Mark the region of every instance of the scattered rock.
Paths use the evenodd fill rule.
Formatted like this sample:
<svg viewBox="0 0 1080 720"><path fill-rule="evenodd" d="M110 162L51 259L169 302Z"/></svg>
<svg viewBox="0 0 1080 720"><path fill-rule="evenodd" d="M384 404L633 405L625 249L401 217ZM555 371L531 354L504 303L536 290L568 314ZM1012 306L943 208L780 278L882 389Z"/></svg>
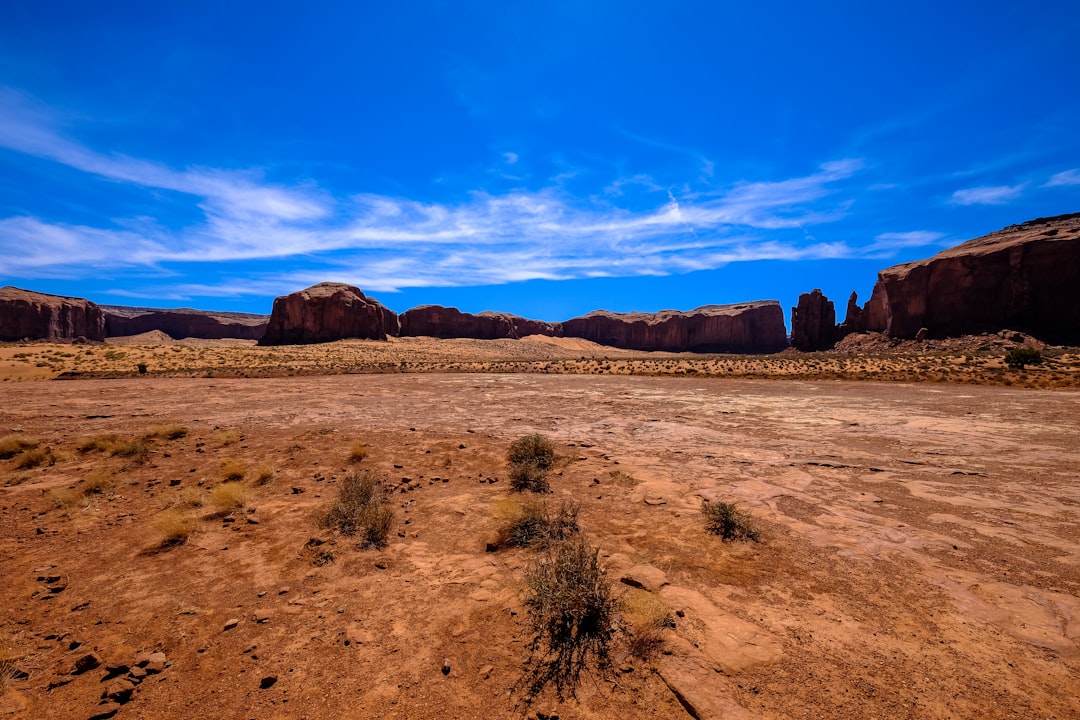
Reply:
<svg viewBox="0 0 1080 720"><path fill-rule="evenodd" d="M124 678L118 678L108 682L105 686L102 693L102 698L108 700L121 704L127 703L135 689L136 685L128 679Z"/></svg>
<svg viewBox="0 0 1080 720"><path fill-rule="evenodd" d="M227 620L223 627L223 631L227 631L233 629L239 625L239 619L231 618Z"/></svg>
<svg viewBox="0 0 1080 720"><path fill-rule="evenodd" d="M113 717L121 708L121 704L114 702L105 702L96 707L87 720L107 720Z"/></svg>
<svg viewBox="0 0 1080 720"><path fill-rule="evenodd" d="M485 665L480 669L479 673L481 678L485 680L489 679L494 671L494 667L491 665Z"/></svg>
<svg viewBox="0 0 1080 720"><path fill-rule="evenodd" d="M669 583L665 573L657 568L647 565L635 565L620 578L620 582L635 588L646 590L650 592L656 592Z"/></svg>
<svg viewBox="0 0 1080 720"><path fill-rule="evenodd" d="M100 657L94 653L89 653L82 656L75 661L74 669L71 674L80 674L98 668L102 663Z"/></svg>
<svg viewBox="0 0 1080 720"><path fill-rule="evenodd" d="M444 676L449 675L451 670L451 664L449 658L444 659L441 667L441 671Z"/></svg>
<svg viewBox="0 0 1080 720"><path fill-rule="evenodd" d="M278 680L277 676L269 675L271 676L264 676L260 681L259 689L267 689L273 686Z"/></svg>

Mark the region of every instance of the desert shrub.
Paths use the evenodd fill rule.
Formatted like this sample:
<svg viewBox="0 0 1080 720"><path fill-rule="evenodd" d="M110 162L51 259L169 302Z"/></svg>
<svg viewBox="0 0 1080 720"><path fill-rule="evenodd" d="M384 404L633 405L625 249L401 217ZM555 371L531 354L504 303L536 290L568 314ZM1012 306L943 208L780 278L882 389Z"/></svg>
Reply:
<svg viewBox="0 0 1080 720"><path fill-rule="evenodd" d="M258 467L255 473L255 481L257 485L264 485L273 481L276 475L276 469L270 462L262 462Z"/></svg>
<svg viewBox="0 0 1080 720"><path fill-rule="evenodd" d="M8 435L0 439L0 459L8 459L26 451L38 447L39 442L21 435Z"/></svg>
<svg viewBox="0 0 1080 720"><path fill-rule="evenodd" d="M188 537L196 531L197 523L194 517L181 510L173 508L158 513L151 521L152 525L164 536L162 544L169 545L178 544L186 541Z"/></svg>
<svg viewBox="0 0 1080 720"><path fill-rule="evenodd" d="M78 490L73 488L57 488L49 491L48 497L58 509L66 510L70 511L79 506L84 500L84 494Z"/></svg>
<svg viewBox="0 0 1080 720"><path fill-rule="evenodd" d="M383 483L369 472L354 472L346 476L340 488L338 496L319 518L319 524L323 527L335 529L342 534L348 536L359 535L362 547L379 548L386 546L394 518L394 511L390 504Z"/></svg>
<svg viewBox="0 0 1080 720"><path fill-rule="evenodd" d="M759 541L759 533L749 513L739 508L735 503L720 501L713 501L703 500L701 511L705 518L706 528L709 532L718 535L725 541L736 540L742 540Z"/></svg>
<svg viewBox="0 0 1080 720"><path fill-rule="evenodd" d="M137 363L137 372L140 374L147 374L147 363Z"/></svg>
<svg viewBox="0 0 1080 720"><path fill-rule="evenodd" d="M501 547L526 547L556 541L566 540L579 530L577 522L578 507L575 503L563 501L554 512L547 504L535 501L527 501L522 503L517 503L505 508L500 508L503 524L499 531L497 544Z"/></svg>
<svg viewBox="0 0 1080 720"><path fill-rule="evenodd" d="M526 569L527 592L525 602L532 637L524 674L518 686L534 696L552 684L560 701L568 694L573 696L582 674L594 666L601 674L609 667L611 646L615 631L615 601L608 581L598 559L598 551L579 536L570 540L549 545Z"/></svg>
<svg viewBox="0 0 1080 720"><path fill-rule="evenodd" d="M23 452L16 464L17 468L22 469L30 469L45 466L51 466L56 463L56 458L51 448L37 446Z"/></svg>
<svg viewBox="0 0 1080 720"><path fill-rule="evenodd" d="M175 497L174 504L180 507L197 508L202 507L205 503L205 499L201 490L196 487L188 487L179 491Z"/></svg>
<svg viewBox="0 0 1080 720"><path fill-rule="evenodd" d="M545 493L550 491L550 484L548 480L548 471L531 465L515 465L511 464L509 472L510 487L516 491L523 491L527 490L539 493Z"/></svg>
<svg viewBox="0 0 1080 720"><path fill-rule="evenodd" d="M530 465L545 470L550 470L555 463L556 458L554 445L550 439L541 434L531 434L523 437L511 443L508 453L508 460L511 465Z"/></svg>
<svg viewBox="0 0 1080 720"><path fill-rule="evenodd" d="M244 506L246 502L246 490L241 483L233 481L227 481L216 486L209 492L209 502L220 511L225 512L231 512Z"/></svg>
<svg viewBox="0 0 1080 720"><path fill-rule="evenodd" d="M111 447L109 451L111 455L132 458L136 460L143 460L150 454L150 447L147 443L136 440L131 441L121 441Z"/></svg>
<svg viewBox="0 0 1080 720"><path fill-rule="evenodd" d="M357 441L350 446L349 453L349 462L354 463L360 462L368 456L368 448L361 442Z"/></svg>
<svg viewBox="0 0 1080 720"><path fill-rule="evenodd" d="M112 452L113 449L119 447L123 444L119 437L114 434L104 434L100 435L88 436L79 439L76 444L77 450L82 453L87 453L93 451Z"/></svg>
<svg viewBox="0 0 1080 720"><path fill-rule="evenodd" d="M106 473L102 472L94 472L83 481L77 488L82 495L87 496L97 494L106 494L112 489L113 483L112 477Z"/></svg>
<svg viewBox="0 0 1080 720"><path fill-rule="evenodd" d="M1023 369L1027 365L1039 365L1043 363L1043 356L1041 351L1035 348L1027 347L1015 347L1009 349L1004 357L1004 361L1009 368L1016 369Z"/></svg>
<svg viewBox="0 0 1080 720"><path fill-rule="evenodd" d="M173 440L182 438L186 436L188 432L187 428L178 424L167 424L165 425L150 425L146 431L146 437L158 439Z"/></svg>
<svg viewBox="0 0 1080 720"><path fill-rule="evenodd" d="M214 434L214 440L223 446L234 444L241 440L241 436L238 430L234 429L228 429L224 430L220 430Z"/></svg>
<svg viewBox="0 0 1080 720"><path fill-rule="evenodd" d="M619 606L625 620L629 654L650 661L659 651L663 643L663 629L674 627L674 622L665 604L651 592L639 589L630 589L619 601Z"/></svg>
<svg viewBox="0 0 1080 720"><path fill-rule="evenodd" d="M227 458L221 461L220 470L225 481L239 481L243 479L247 471L246 465L241 461L234 458Z"/></svg>

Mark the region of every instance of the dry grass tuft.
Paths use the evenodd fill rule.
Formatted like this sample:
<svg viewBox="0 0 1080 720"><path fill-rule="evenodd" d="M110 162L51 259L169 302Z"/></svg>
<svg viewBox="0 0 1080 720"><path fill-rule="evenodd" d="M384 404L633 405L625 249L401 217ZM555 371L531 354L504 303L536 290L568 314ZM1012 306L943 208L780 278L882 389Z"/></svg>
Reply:
<svg viewBox="0 0 1080 720"><path fill-rule="evenodd" d="M15 665L16 661L22 657L15 642L6 631L0 631L0 692L3 692L11 682L15 679L17 670Z"/></svg>
<svg viewBox="0 0 1080 720"><path fill-rule="evenodd" d="M173 508L165 510L155 515L151 523L164 537L162 545L172 545L179 544L187 540L197 529L197 521L193 516L181 510Z"/></svg>
<svg viewBox="0 0 1080 720"><path fill-rule="evenodd" d="M48 496L57 508L67 511L71 511L83 504L85 500L84 494L77 489L73 488L57 488L49 491Z"/></svg>
<svg viewBox="0 0 1080 720"><path fill-rule="evenodd" d="M130 458L138 463L146 459L150 452L150 447L147 443L136 440L130 441L120 441L111 447L109 451L111 455Z"/></svg>
<svg viewBox="0 0 1080 720"><path fill-rule="evenodd" d="M319 518L319 526L335 529L346 536L361 535L361 546L369 548L380 548L386 545L394 518L394 511L389 502L383 483L369 472L354 472L347 475L341 486L338 497Z"/></svg>
<svg viewBox="0 0 1080 720"><path fill-rule="evenodd" d="M240 442L242 438L240 432L235 429L226 429L215 432L213 438L217 443L223 446L226 446Z"/></svg>
<svg viewBox="0 0 1080 720"><path fill-rule="evenodd" d="M579 531L577 519L579 509L576 503L565 501L561 502L557 510L552 511L548 504L534 500L518 501L513 498L505 497L496 502L495 512L500 524L496 544L501 547L527 547L565 540Z"/></svg>
<svg viewBox="0 0 1080 720"><path fill-rule="evenodd" d="M709 532L718 535L725 541L741 540L759 542L759 533L753 521L749 512L740 509L735 503L729 502L703 500L701 511L705 518L706 528Z"/></svg>
<svg viewBox="0 0 1080 720"><path fill-rule="evenodd" d="M205 500L203 493L198 487L188 487L180 490L176 495L172 505L184 508L199 508L204 506Z"/></svg>
<svg viewBox="0 0 1080 720"><path fill-rule="evenodd" d="M209 494L209 503L222 512L230 512L243 507L246 503L247 499L247 492L243 485L238 482L224 482L212 489Z"/></svg>
<svg viewBox="0 0 1080 720"><path fill-rule="evenodd" d="M628 646L629 653L644 660L652 660L660 650L663 644L663 629L674 627L674 623L666 605L655 594L639 589L631 589L620 598L619 605L627 624Z"/></svg>
<svg viewBox="0 0 1080 720"><path fill-rule="evenodd" d="M20 469L31 469L44 466L47 467L54 465L57 459L50 447L42 447L38 446L27 450L19 457L16 467Z"/></svg>
<svg viewBox="0 0 1080 720"><path fill-rule="evenodd" d="M257 485L265 485L273 481L276 476L276 468L270 463L264 460L258 467L255 474L255 481Z"/></svg>
<svg viewBox="0 0 1080 720"><path fill-rule="evenodd" d="M367 447L364 443L357 441L350 446L349 455L349 462L354 463L359 463L367 457L369 452Z"/></svg>
<svg viewBox="0 0 1080 720"><path fill-rule="evenodd" d="M95 471L88 476L77 488L84 496L99 494L107 494L113 489L113 477L106 472L102 471Z"/></svg>
<svg viewBox="0 0 1080 720"><path fill-rule="evenodd" d="M167 424L165 425L150 425L146 431L146 437L154 439L174 440L182 438L186 436L188 432L187 428L178 424Z"/></svg>
<svg viewBox="0 0 1080 720"><path fill-rule="evenodd" d="M220 470L225 481L239 481L243 479L247 471L246 465L241 461L234 458L226 458L221 463Z"/></svg>
<svg viewBox="0 0 1080 720"><path fill-rule="evenodd" d="M20 435L8 435L0 439L0 459L9 459L28 450L34 449L38 447L39 441Z"/></svg>
<svg viewBox="0 0 1080 720"><path fill-rule="evenodd" d="M100 435L88 436L79 439L76 444L77 450L82 453L86 453L92 451L111 452L115 449L120 447L123 443L117 435L113 434L104 434Z"/></svg>
<svg viewBox="0 0 1080 720"><path fill-rule="evenodd" d="M519 491L530 490L534 492L548 492L550 487L547 477L556 460L554 445L550 439L540 433L521 437L511 444L508 453L510 484L513 489Z"/></svg>

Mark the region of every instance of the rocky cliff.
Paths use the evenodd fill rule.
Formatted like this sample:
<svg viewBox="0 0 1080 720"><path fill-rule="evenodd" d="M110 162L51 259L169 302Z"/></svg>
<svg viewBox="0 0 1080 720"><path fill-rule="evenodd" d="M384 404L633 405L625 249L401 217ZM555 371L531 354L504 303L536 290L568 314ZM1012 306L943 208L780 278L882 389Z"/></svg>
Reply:
<svg viewBox="0 0 1080 720"><path fill-rule="evenodd" d="M896 338L914 339L924 327L928 337L937 338L997 331L1006 328L1023 331L1049 342L1080 344L1080 213L1028 221L966 242L924 260L898 265L880 272L870 300L853 321L850 314L844 325L851 331L879 331Z"/></svg>
<svg viewBox="0 0 1080 720"><path fill-rule="evenodd" d="M398 316L375 300L367 297L357 287L339 283L321 283L304 290L276 298L265 334L260 341L260 345L302 344L325 342L348 338L385 340L388 335L396 335L399 331Z"/></svg>
<svg viewBox="0 0 1080 720"><path fill-rule="evenodd" d="M105 334L110 337L137 335L155 330L160 330L174 339L193 338L215 339L230 338L257 340L263 338L270 316L241 313L215 312L186 309L156 309L106 305L101 307L105 315Z"/></svg>
<svg viewBox="0 0 1080 720"><path fill-rule="evenodd" d="M838 341L834 304L817 288L811 292L801 294L796 308L792 308L791 339L792 347L804 351L813 351L829 349Z"/></svg>
<svg viewBox="0 0 1080 720"><path fill-rule="evenodd" d="M81 338L93 341L103 341L105 336L103 313L97 305L85 299L65 297L34 292L7 286L0 289L0 341L17 341L25 339L67 342Z"/></svg>
<svg viewBox="0 0 1080 720"><path fill-rule="evenodd" d="M518 338L538 334L552 336L561 335L561 328L556 324L532 320L505 313L484 312L477 314L464 313L456 309L434 305L426 305L410 309L400 315L400 335L405 336L426 336L440 338L466 338L487 339Z"/></svg>
<svg viewBox="0 0 1080 720"><path fill-rule="evenodd" d="M564 336L582 338L601 344L630 349L677 351L762 353L780 351L788 345L782 309L778 302L772 300L729 305L712 305L685 312L665 311L650 314L640 313L621 314L601 310L562 323Z"/></svg>

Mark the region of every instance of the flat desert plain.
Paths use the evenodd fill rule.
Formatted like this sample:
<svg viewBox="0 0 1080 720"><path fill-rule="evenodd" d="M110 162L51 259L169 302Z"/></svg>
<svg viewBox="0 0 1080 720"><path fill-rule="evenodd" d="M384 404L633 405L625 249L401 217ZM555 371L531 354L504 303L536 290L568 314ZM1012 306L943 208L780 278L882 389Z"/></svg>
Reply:
<svg viewBox="0 0 1080 720"><path fill-rule="evenodd" d="M132 378L6 383L0 408L0 431L29 443L0 464L0 621L6 672L0 717L260 718L1056 718L1080 718L1080 399L1075 391L957 384L529 374L431 373L245 378ZM622 602L612 665L585 675L574 697L560 701L550 689L528 699L519 687L529 643L524 578L535 548L489 548L506 507L522 501L508 489L506 454L510 442L532 432L550 436L560 457L546 503L577 502L579 524ZM382 477L393 492L394 523L385 549L365 550L316 521L350 472ZM703 528L702 499L735 501L757 521L761 542L725 542ZM627 640L640 607L662 608L661 645L646 654ZM163 543L161 513L170 509L197 523L182 542ZM239 472L243 494L217 506L213 490ZM127 702L102 705L103 693Z"/></svg>

